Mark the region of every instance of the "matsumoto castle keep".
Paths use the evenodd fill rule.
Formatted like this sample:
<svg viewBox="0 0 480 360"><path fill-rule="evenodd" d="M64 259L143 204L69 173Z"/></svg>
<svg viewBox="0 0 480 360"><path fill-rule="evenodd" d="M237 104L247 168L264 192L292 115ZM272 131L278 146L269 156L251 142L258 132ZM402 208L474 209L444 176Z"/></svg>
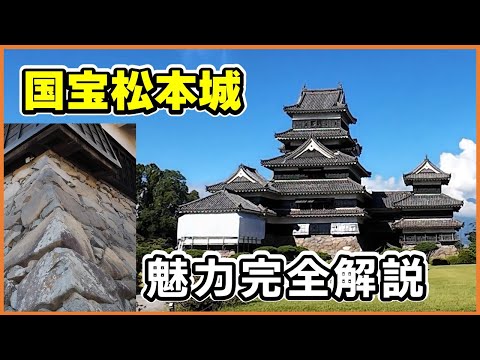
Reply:
<svg viewBox="0 0 480 360"><path fill-rule="evenodd" d="M282 144L280 156L260 161L263 166L273 171L273 178L268 180L261 176L256 169L242 164L224 181L206 187L211 195L180 206L178 225L178 244L180 249L194 247L206 249L232 249L242 251L262 245L280 246L288 244L302 246L312 250L333 253L341 249L353 251L377 249L387 243L397 246L414 244L424 241L433 241L443 245L451 245L459 240L457 232L464 224L454 219L452 214L462 208L463 202L443 194L441 186L449 183L450 175L441 170L427 158L412 166L413 170L403 175L404 184L413 186L411 191L379 191L369 192L361 184L361 177L371 177L371 172L364 168L359 159L363 147L350 134L350 126L358 122L348 108L343 90L340 85L337 89L308 90L304 88L296 104L284 107L284 111L292 120L292 128L274 135Z"/></svg>

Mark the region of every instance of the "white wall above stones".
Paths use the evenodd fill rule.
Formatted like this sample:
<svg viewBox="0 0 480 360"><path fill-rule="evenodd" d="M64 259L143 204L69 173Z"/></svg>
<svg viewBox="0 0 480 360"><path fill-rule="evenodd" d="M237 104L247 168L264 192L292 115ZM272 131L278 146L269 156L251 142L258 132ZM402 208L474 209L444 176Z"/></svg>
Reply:
<svg viewBox="0 0 480 360"><path fill-rule="evenodd" d="M5 197L4 246L5 262L4 271L5 289L4 298L6 311L135 311L135 248L135 204L109 185L80 170L53 152L47 151L6 177L4 181Z"/></svg>
<svg viewBox="0 0 480 360"><path fill-rule="evenodd" d="M246 237L260 239L265 238L265 219L251 214L235 213L226 213L224 214L188 214L181 216L178 220L177 237L178 239L190 237L199 238L199 237L224 238L239 238Z"/></svg>
<svg viewBox="0 0 480 360"><path fill-rule="evenodd" d="M187 214L182 216L178 219L177 236L177 240L186 237L238 237L239 231L239 225L240 217L238 213L229 213L227 214Z"/></svg>

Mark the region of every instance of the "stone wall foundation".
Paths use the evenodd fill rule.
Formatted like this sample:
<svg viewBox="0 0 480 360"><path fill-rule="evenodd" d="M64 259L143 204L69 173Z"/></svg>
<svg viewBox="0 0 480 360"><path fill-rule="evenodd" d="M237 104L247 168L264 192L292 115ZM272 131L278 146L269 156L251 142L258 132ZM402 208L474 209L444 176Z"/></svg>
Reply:
<svg viewBox="0 0 480 360"><path fill-rule="evenodd" d="M344 250L353 252L362 251L356 236L344 236L322 235L314 235L309 237L295 237L295 242L297 246L301 246L313 251L319 252L323 252L327 253L333 257L339 250Z"/></svg>
<svg viewBox="0 0 480 360"><path fill-rule="evenodd" d="M135 311L135 204L116 189L81 170L52 151L47 151L7 176L4 181L5 199L4 253L5 307L6 311Z"/></svg>

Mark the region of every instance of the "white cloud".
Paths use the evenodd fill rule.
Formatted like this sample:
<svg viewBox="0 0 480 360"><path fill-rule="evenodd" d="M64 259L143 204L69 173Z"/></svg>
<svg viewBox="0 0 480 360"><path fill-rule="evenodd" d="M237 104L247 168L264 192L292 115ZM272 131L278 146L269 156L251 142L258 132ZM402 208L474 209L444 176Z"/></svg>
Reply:
<svg viewBox="0 0 480 360"><path fill-rule="evenodd" d="M475 203L466 199L476 199L476 143L469 139L464 138L459 142L459 147L461 151L459 154L454 154L445 152L440 155L440 168L444 171L451 174L451 179L449 185L442 188L444 193L457 199L464 200L464 205L458 214L465 216L472 217L476 217L476 207Z"/></svg>
<svg viewBox="0 0 480 360"><path fill-rule="evenodd" d="M459 143L460 153L456 154L445 152L440 155L440 168L444 171L451 174L451 179L449 185L442 187L442 192L454 198L464 201L464 204L460 210L459 215L467 217L476 217L476 143L469 139L463 138ZM362 183L370 191L383 191L406 190L411 190L411 188L404 185L402 178L396 179L395 177L385 178L381 175L376 175L372 178L363 178Z"/></svg>
<svg viewBox="0 0 480 360"><path fill-rule="evenodd" d="M366 186L368 191L383 191L406 190L412 189L406 186L405 186L402 178L398 179L398 180L393 176L385 180L382 175L376 175L372 178L362 178L362 185Z"/></svg>

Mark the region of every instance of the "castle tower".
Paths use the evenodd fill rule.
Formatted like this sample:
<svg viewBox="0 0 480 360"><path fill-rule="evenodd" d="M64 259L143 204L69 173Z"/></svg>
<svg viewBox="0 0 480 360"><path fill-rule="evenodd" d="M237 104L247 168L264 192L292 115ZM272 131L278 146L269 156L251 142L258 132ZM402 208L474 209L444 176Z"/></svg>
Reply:
<svg viewBox="0 0 480 360"><path fill-rule="evenodd" d="M288 130L274 135L284 145L280 148L283 154L275 158L261 161L262 165L274 171L271 184L278 192L279 201L273 209L281 219L271 220L279 225L285 225L283 235L292 234L291 226L294 226L293 234L297 243L311 248L315 248L309 241L320 242L325 239L331 242L340 241L342 236L355 237L360 234L360 225L364 222L367 215L364 209L365 199L369 196L361 182L361 178L372 175L360 163L361 146L350 136L350 126L358 121L349 111L343 88L310 90L304 88L296 104L284 107L284 111L292 118L292 127Z"/></svg>
<svg viewBox="0 0 480 360"><path fill-rule="evenodd" d="M441 188L442 185L448 185L451 175L444 172L434 164L426 157L415 169L408 173L403 175L405 185L413 185L413 191L400 199L393 204L396 208L401 210L402 218L396 221L392 224L392 228L399 233L400 244L411 245L423 241L431 241L438 242L442 244L453 244L459 240L456 231L462 227L463 223L457 220L453 219L453 213L461 208L463 201L458 200L442 193Z"/></svg>

